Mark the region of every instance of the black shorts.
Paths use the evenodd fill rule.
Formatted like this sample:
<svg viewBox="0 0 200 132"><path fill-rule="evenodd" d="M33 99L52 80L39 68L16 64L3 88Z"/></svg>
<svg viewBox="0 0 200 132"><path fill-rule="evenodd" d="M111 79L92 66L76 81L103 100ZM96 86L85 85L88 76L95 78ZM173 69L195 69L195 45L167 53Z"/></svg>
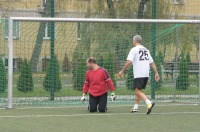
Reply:
<svg viewBox="0 0 200 132"><path fill-rule="evenodd" d="M145 89L146 86L148 81L148 77L143 77L145 78L134 78L134 90L136 88L141 89L139 90Z"/></svg>

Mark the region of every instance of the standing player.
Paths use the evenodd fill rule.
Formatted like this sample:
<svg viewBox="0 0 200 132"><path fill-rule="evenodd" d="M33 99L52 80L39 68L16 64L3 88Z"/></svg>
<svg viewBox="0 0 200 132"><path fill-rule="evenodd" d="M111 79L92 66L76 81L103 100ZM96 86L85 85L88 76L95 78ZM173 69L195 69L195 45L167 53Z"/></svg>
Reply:
<svg viewBox="0 0 200 132"><path fill-rule="evenodd" d="M134 82L135 100L135 104L133 108L132 110L131 108L131 112L138 112L138 106L141 100L145 101L147 105L147 114L150 114L155 104L150 101L142 91L143 88L144 90L146 86L148 81L150 68L150 64L155 73L155 79L157 82L160 78L155 64L150 54L149 50L142 45L142 40L141 36L137 35L133 37L133 43L134 47L131 49L127 58L127 61L123 68L119 73L119 76L123 76L122 75L132 63L133 65Z"/></svg>
<svg viewBox="0 0 200 132"><path fill-rule="evenodd" d="M109 74L107 70L97 65L96 62L95 58L91 57L87 59L87 66L89 70L87 71L86 76L85 82L83 88L83 98L82 96L81 101L85 101L85 97L84 95L88 93L89 91L89 104L88 108L89 112L96 112L98 107L99 112L106 112L107 110L107 94L108 96L107 89L107 85L110 89L111 93L111 98L113 102L115 99L115 95L114 90L115 90L112 79L111 79Z"/></svg>

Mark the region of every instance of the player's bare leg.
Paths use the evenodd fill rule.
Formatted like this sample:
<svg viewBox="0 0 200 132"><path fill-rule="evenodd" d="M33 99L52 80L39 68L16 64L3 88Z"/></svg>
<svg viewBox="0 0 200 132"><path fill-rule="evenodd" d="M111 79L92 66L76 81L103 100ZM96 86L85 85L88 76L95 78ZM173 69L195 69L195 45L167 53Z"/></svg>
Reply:
<svg viewBox="0 0 200 132"><path fill-rule="evenodd" d="M137 97L138 97L142 100L146 102L147 106L147 114L150 114L153 107L154 107L155 103L151 103L151 102L141 90L137 88L135 88L135 95L137 95Z"/></svg>
<svg viewBox="0 0 200 132"><path fill-rule="evenodd" d="M140 99L136 94L135 96L135 104L139 104L140 103Z"/></svg>
<svg viewBox="0 0 200 132"><path fill-rule="evenodd" d="M138 112L138 107L140 102L140 98L136 95L135 96L135 104L133 108L131 110L132 113Z"/></svg>
<svg viewBox="0 0 200 132"><path fill-rule="evenodd" d="M135 95L141 99L141 100L146 101L148 98L146 96L140 89L136 88L135 89Z"/></svg>

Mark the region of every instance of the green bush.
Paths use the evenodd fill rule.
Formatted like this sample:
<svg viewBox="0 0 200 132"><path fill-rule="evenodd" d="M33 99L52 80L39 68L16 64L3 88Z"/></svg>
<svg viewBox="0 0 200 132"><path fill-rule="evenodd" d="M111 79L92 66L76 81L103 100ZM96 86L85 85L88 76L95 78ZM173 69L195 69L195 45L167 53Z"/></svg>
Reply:
<svg viewBox="0 0 200 132"><path fill-rule="evenodd" d="M182 51L181 55L181 59L179 65L179 73L176 84L176 88L182 90L186 90L188 89L190 84L189 82L189 78L188 65L187 61L184 56L184 54Z"/></svg>
<svg viewBox="0 0 200 132"><path fill-rule="evenodd" d="M159 51L157 58L158 58L158 59L161 63L159 64L164 65L164 57L162 51Z"/></svg>
<svg viewBox="0 0 200 132"><path fill-rule="evenodd" d="M134 89L134 80L133 71L133 67L132 64L129 68L127 75L125 84L127 89Z"/></svg>
<svg viewBox="0 0 200 132"><path fill-rule="evenodd" d="M65 52L65 56L63 62L63 72L65 72L69 73L71 69L71 65L67 55Z"/></svg>
<svg viewBox="0 0 200 132"><path fill-rule="evenodd" d="M187 52L186 57L186 62L189 63L191 62L191 59L190 54L191 53ZM189 72L188 74L188 79L189 77Z"/></svg>
<svg viewBox="0 0 200 132"><path fill-rule="evenodd" d="M56 56L55 55L53 59L52 57L52 59L48 64L46 71L46 75L44 79L43 86L44 87L46 91L51 91L51 85L55 86L53 88L54 93L55 92L61 90L62 88L61 80L59 76L59 64ZM53 70L51 73L51 64L53 66Z"/></svg>
<svg viewBox="0 0 200 132"><path fill-rule="evenodd" d="M103 56L99 56L101 57L97 58L97 62L98 66L103 67Z"/></svg>
<svg viewBox="0 0 200 132"><path fill-rule="evenodd" d="M8 84L7 79L7 75L4 64L3 65L3 61L0 57L0 93L6 92L5 91L7 87L7 82Z"/></svg>
<svg viewBox="0 0 200 132"><path fill-rule="evenodd" d="M190 53L188 52L187 51L186 59L187 63L190 63L191 61Z"/></svg>
<svg viewBox="0 0 200 132"><path fill-rule="evenodd" d="M116 86L115 74L114 69L114 55L111 53L110 53L106 56L105 57L104 61L103 66L109 73L113 81L115 88Z"/></svg>
<svg viewBox="0 0 200 132"><path fill-rule="evenodd" d="M20 70L20 74L17 82L17 89L22 92L26 92L33 91L34 86L33 81L32 73L31 70L30 65L27 60L26 58L22 63L22 66Z"/></svg>
<svg viewBox="0 0 200 132"><path fill-rule="evenodd" d="M85 77L86 73L85 75L86 71L86 60L85 59L81 59L79 63L78 62L77 66L74 76L74 82L73 80L74 86L73 84L74 88L74 89L78 90L82 90L83 84L84 86Z"/></svg>

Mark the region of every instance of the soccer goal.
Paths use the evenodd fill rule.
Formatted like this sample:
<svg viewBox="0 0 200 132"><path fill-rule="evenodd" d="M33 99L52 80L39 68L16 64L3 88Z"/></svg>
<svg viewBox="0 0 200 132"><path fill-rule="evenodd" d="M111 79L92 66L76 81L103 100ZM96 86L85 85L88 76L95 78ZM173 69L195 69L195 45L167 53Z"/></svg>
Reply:
<svg viewBox="0 0 200 132"><path fill-rule="evenodd" d="M0 24L4 29L5 38L2 42L0 50L2 59L2 64L0 68L0 86L1 98L0 105L10 108L14 106L58 106L67 105L79 106L88 104L80 102L80 98L82 94L81 90L83 85L86 71L86 59L91 56L95 57L99 66L106 68L110 73L115 85L117 98L115 102L108 99L108 103L115 105L133 104L134 99L133 92L133 70L132 65L122 78L116 76L125 63L128 53L133 46L132 41L133 36L137 34L141 35L143 39L143 45L149 49L158 69L161 78L159 82L155 82L153 72L152 72L147 86L144 91L150 98L156 102L171 103L191 103L200 104L200 83L199 72L200 62L199 58L200 36L200 20L178 20L130 19L100 19L78 18L48 18L26 17L11 17ZM1 72L1 69L8 69L8 72ZM8 75L8 81L4 77ZM8 92L8 96L2 94ZM8 48L4 45L8 44Z"/></svg>

